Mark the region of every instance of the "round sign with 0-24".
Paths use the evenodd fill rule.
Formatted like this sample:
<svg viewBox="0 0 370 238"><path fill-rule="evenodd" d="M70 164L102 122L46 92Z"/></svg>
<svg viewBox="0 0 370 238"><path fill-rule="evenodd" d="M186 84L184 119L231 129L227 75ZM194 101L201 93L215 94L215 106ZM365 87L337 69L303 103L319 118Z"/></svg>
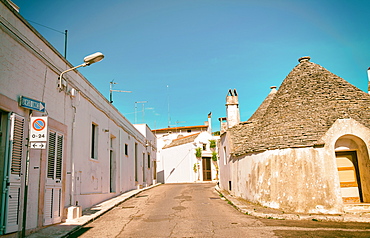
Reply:
<svg viewBox="0 0 370 238"><path fill-rule="evenodd" d="M47 141L47 121L48 117L31 117L30 139L31 143L33 141L39 141L39 142L43 141Z"/></svg>

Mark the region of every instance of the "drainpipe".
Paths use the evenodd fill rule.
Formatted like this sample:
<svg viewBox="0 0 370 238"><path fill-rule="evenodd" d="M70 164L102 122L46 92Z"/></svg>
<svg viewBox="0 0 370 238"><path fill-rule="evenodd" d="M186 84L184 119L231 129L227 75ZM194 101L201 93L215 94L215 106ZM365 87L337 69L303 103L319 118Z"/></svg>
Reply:
<svg viewBox="0 0 370 238"><path fill-rule="evenodd" d="M26 231L27 216L28 194L29 174L30 154L30 132L31 124L32 110L30 110L29 113L28 120L28 124L27 141L26 162L24 188L23 211L22 222L22 226L21 237L25 237Z"/></svg>
<svg viewBox="0 0 370 238"><path fill-rule="evenodd" d="M68 169L72 170L69 172L71 173L70 176L70 206L74 206L75 204L74 199L75 199L74 195L75 191L75 181L73 181L77 178L75 178L76 174L75 176L74 160L73 162L74 156L74 140L73 142L74 137L74 133L76 114L76 108L72 103L73 113L73 119L71 131L71 147L70 168Z"/></svg>

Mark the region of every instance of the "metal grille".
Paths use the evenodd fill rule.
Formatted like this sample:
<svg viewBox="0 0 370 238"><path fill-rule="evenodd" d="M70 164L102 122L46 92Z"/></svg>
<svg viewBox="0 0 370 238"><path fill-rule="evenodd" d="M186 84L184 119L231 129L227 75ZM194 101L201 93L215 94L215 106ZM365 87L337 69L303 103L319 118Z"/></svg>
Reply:
<svg viewBox="0 0 370 238"><path fill-rule="evenodd" d="M62 135L58 135L57 148L56 168L56 177L57 179L61 179L62 177L62 160L63 152L63 137Z"/></svg>
<svg viewBox="0 0 370 238"><path fill-rule="evenodd" d="M21 173L22 163L23 145L24 125L24 118L13 114L12 117L12 147L11 168L11 173L14 174L20 175Z"/></svg>
<svg viewBox="0 0 370 238"><path fill-rule="evenodd" d="M56 137L56 133L52 132L50 132L49 135L48 156L48 162L47 173L47 177L53 179L55 178L54 171L55 173L55 151Z"/></svg>

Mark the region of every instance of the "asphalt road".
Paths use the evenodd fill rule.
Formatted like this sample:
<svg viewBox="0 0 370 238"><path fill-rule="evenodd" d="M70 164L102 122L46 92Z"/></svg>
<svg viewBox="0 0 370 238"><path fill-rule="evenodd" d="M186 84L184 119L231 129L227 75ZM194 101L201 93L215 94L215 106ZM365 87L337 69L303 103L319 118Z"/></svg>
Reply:
<svg viewBox="0 0 370 238"><path fill-rule="evenodd" d="M237 210L226 201L221 198L214 188L214 183L198 183L196 184L165 184L143 192L119 205L96 220L83 227L69 237L177 237L292 237L370 237L370 225L366 223L348 223L301 221L273 220L257 218L243 214Z"/></svg>

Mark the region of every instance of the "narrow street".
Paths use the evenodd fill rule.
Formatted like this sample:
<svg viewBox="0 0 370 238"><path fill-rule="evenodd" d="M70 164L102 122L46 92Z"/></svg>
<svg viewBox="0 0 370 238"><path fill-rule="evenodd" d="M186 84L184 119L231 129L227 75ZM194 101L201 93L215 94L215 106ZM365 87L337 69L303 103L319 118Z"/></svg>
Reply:
<svg viewBox="0 0 370 238"><path fill-rule="evenodd" d="M243 214L222 199L214 189L214 183L203 184L165 184L143 192L121 204L94 221L83 227L68 237L370 237L370 225L365 223L345 223L305 221L293 221L262 219Z"/></svg>

